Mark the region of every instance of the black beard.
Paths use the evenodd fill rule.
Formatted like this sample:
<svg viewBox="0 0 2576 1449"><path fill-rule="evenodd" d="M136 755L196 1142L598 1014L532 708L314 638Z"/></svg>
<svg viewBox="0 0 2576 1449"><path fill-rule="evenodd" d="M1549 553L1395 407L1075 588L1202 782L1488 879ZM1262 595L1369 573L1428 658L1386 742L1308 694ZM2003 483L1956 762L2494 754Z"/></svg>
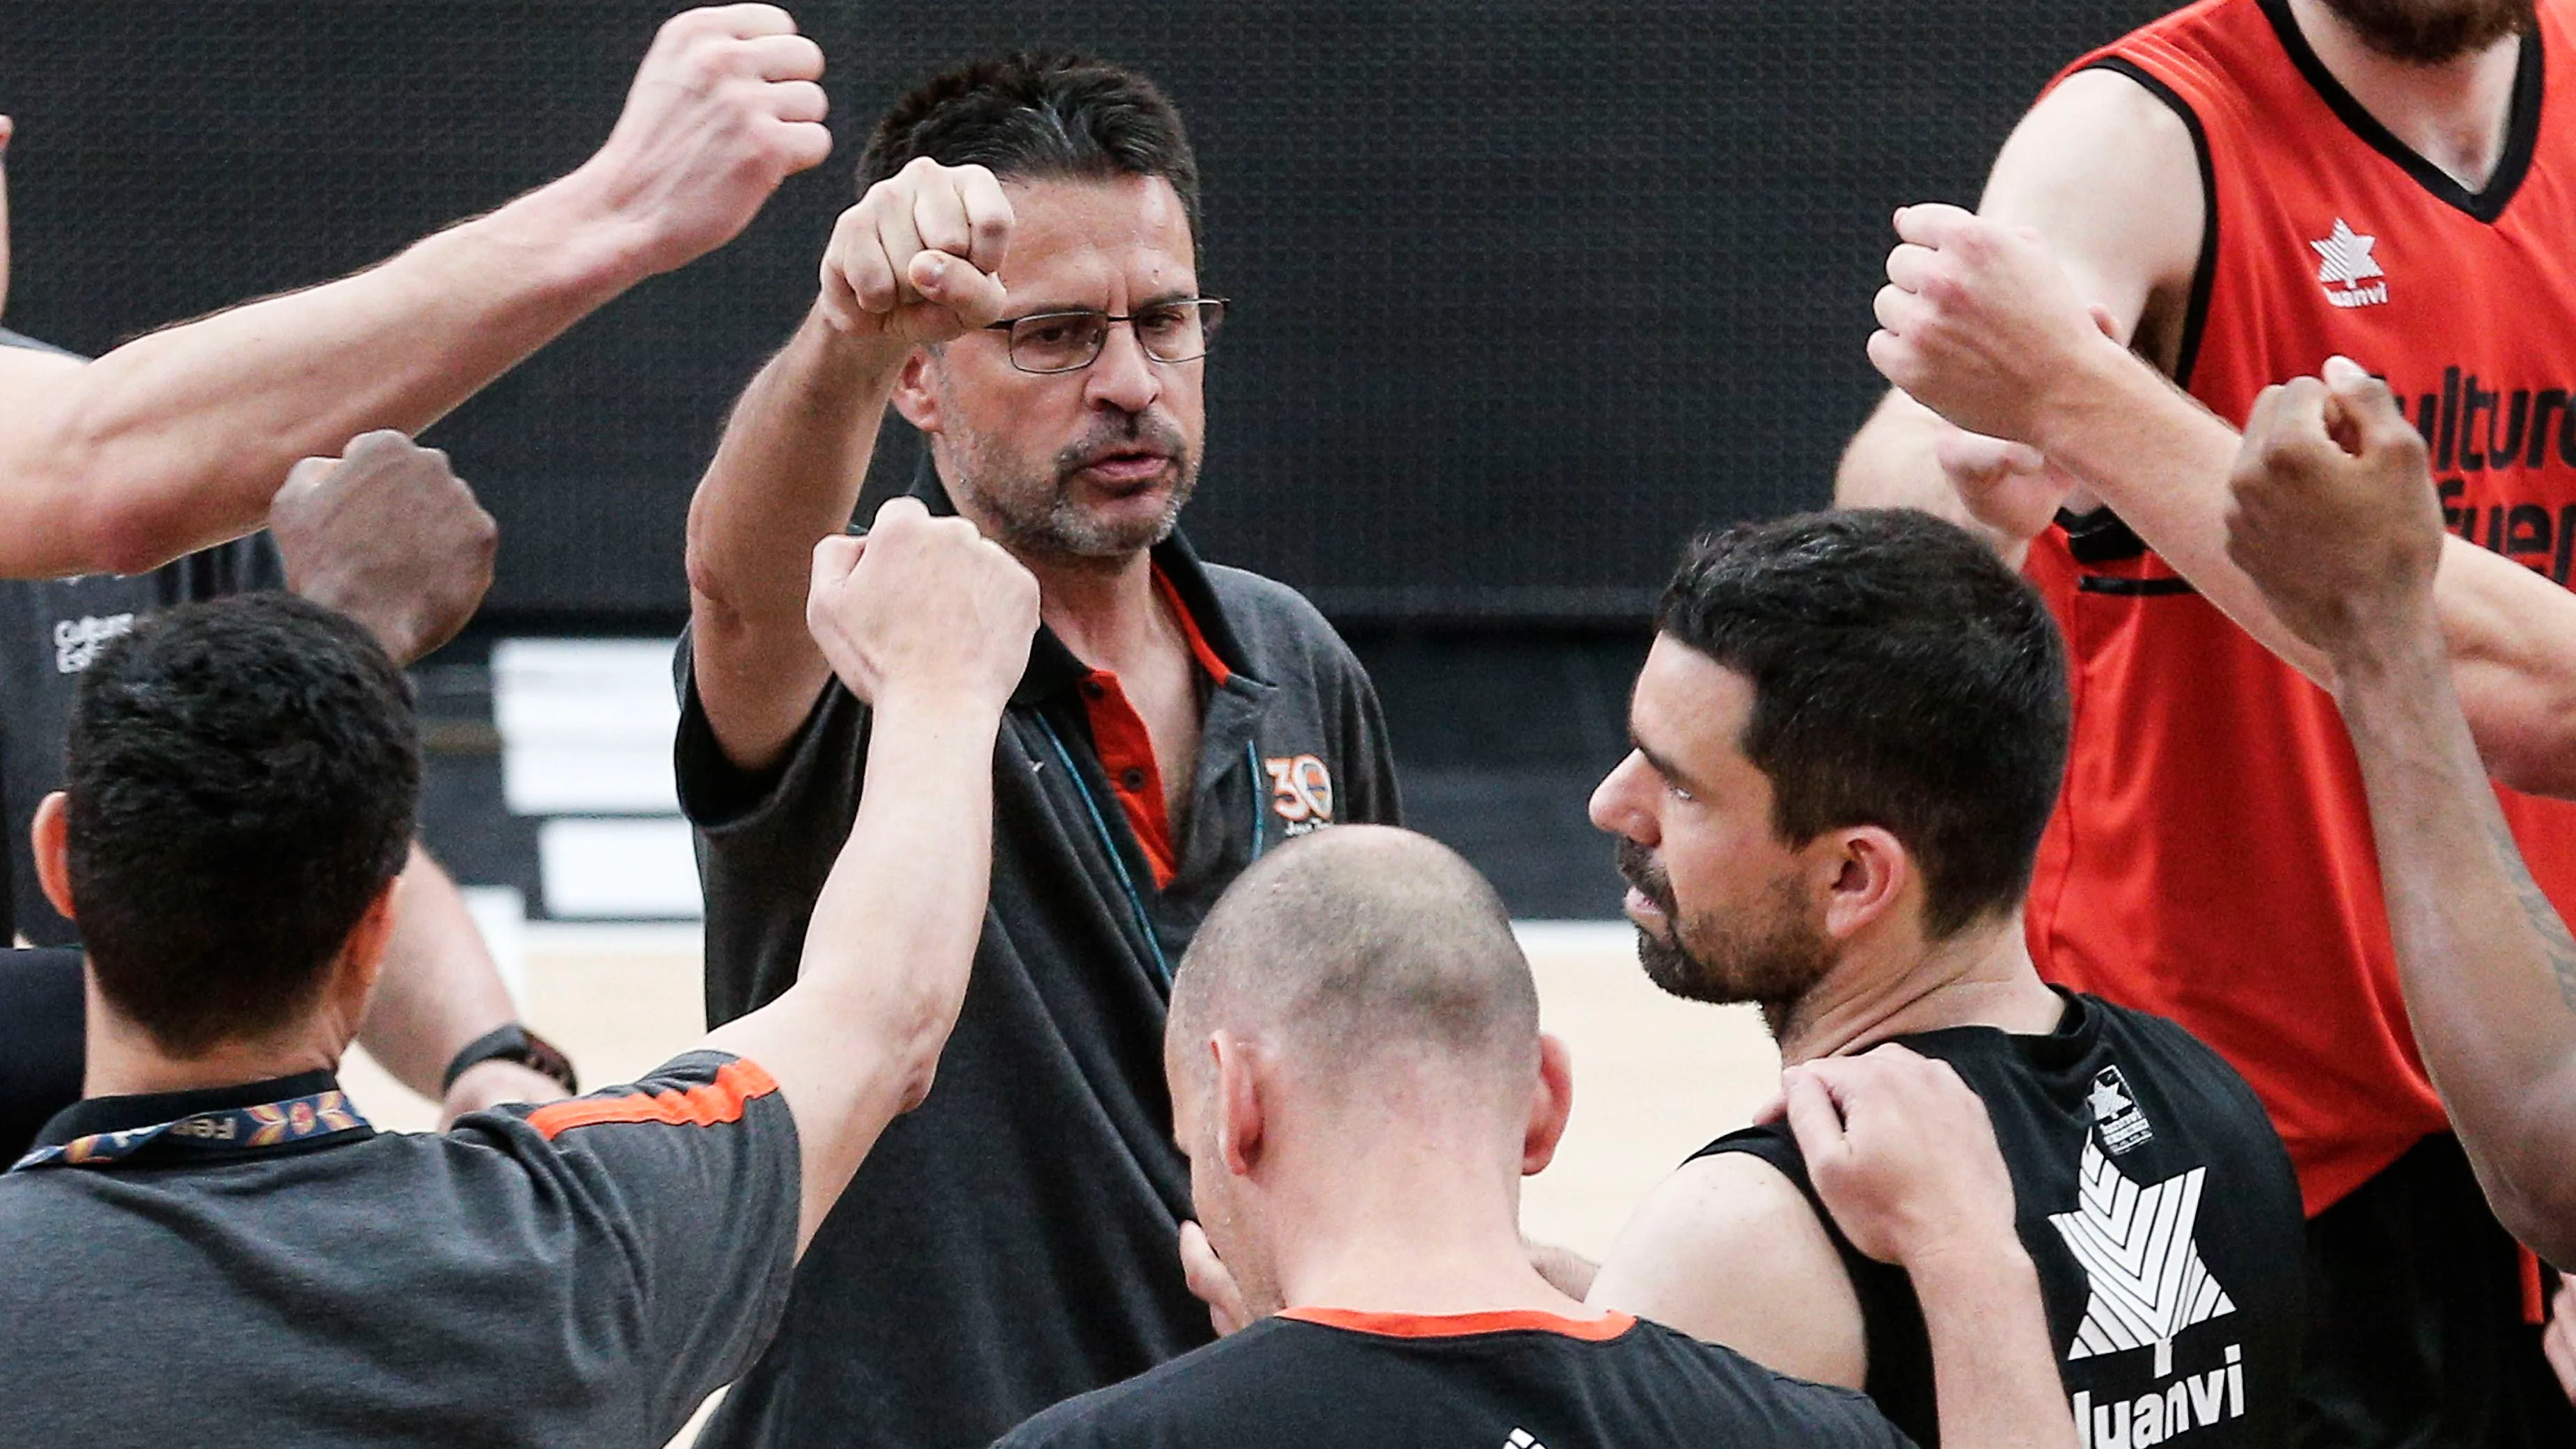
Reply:
<svg viewBox="0 0 2576 1449"><path fill-rule="evenodd" d="M2443 4L2421 0L2323 0L2367 47L2391 59L2415 65L2437 65L2482 51L2511 35L2532 33L2536 26L2536 0L2443 0Z"/></svg>
<svg viewBox="0 0 2576 1449"><path fill-rule="evenodd" d="M1766 894L1760 919L1693 919L1691 933L1704 943L1696 953L1682 938L1684 921L1665 873L1649 852L1622 837L1617 848L1619 873L1663 912L1667 933L1660 935L1638 926L1640 963L1650 981L1661 990L1683 999L1718 1004L1757 1003L1776 1031L1832 966L1832 948L1822 934L1800 915L1788 881Z"/></svg>

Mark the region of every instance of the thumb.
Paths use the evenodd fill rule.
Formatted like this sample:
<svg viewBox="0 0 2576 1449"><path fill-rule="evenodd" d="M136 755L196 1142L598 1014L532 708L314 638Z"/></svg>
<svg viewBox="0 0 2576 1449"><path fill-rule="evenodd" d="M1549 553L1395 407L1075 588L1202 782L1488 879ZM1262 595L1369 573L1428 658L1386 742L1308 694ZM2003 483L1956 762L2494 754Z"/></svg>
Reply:
<svg viewBox="0 0 2576 1449"><path fill-rule="evenodd" d="M2344 355L2328 358L2321 373L2329 396L2330 423L2351 431L2359 445L2355 452L2369 453L2401 442L2415 432L2387 384Z"/></svg>
<svg viewBox="0 0 2576 1449"><path fill-rule="evenodd" d="M821 596L825 591L846 581L855 569L865 549L865 538L836 533L821 539L814 548L808 598Z"/></svg>
<svg viewBox="0 0 2576 1449"><path fill-rule="evenodd" d="M1007 303L1007 293L998 279L975 268L973 264L946 252L927 250L914 255L907 267L907 279L926 301L947 308L969 327L979 327L998 319Z"/></svg>
<svg viewBox="0 0 2576 1449"><path fill-rule="evenodd" d="M1935 440L1935 460L1947 475L1988 483L2006 475L2037 475L2046 467L2044 454L2026 444L1952 428L1941 433Z"/></svg>

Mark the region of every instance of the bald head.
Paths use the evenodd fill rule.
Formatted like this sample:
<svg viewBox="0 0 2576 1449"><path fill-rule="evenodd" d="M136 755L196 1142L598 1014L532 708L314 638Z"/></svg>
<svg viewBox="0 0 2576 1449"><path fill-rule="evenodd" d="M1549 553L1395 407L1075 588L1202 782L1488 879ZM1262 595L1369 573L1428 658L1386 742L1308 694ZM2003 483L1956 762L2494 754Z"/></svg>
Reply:
<svg viewBox="0 0 2576 1449"><path fill-rule="evenodd" d="M1262 858L1238 878L1201 926L1176 976L1170 1009L1174 1040L1201 1040L1218 1029L1287 1044L1298 1061L1326 1067L1319 1081L1348 1081L1368 1064L1400 1055L1457 1067L1486 1067L1520 1101L1538 1052L1538 1004L1528 965L1511 931L1508 914L1492 887L1461 856L1427 837L1387 827L1341 826L1300 838Z"/></svg>

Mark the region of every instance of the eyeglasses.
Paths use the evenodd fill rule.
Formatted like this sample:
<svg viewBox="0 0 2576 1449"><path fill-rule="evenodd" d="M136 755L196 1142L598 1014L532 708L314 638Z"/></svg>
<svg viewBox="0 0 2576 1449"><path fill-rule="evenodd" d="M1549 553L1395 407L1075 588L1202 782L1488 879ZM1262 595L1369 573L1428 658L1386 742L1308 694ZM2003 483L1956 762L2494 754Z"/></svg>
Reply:
<svg viewBox="0 0 2576 1449"><path fill-rule="evenodd" d="M1149 359L1170 365L1205 357L1226 311L1227 299L1202 297L1153 304L1127 316L1085 309L1044 312L990 324L984 329L1008 333L1009 362L1019 371L1040 375L1068 373L1089 367L1103 351L1111 324L1128 323L1134 328L1140 348Z"/></svg>

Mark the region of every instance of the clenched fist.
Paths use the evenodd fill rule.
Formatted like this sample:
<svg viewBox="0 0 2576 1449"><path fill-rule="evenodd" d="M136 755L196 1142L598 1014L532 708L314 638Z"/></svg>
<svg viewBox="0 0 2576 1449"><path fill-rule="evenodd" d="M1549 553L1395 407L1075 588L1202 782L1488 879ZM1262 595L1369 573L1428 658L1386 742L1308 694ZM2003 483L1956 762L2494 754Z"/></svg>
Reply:
<svg viewBox="0 0 2576 1449"><path fill-rule="evenodd" d="M998 713L1023 674L1038 619L1038 583L1012 556L961 518L932 518L919 501L900 497L883 505L867 537L828 536L815 547L806 611L809 629L835 673L856 697L881 709L896 699Z"/></svg>
<svg viewBox="0 0 2576 1449"><path fill-rule="evenodd" d="M1014 223L1013 209L994 175L982 165L944 166L923 156L876 185L838 219L821 266L819 307L826 322L844 335L908 345L942 342L999 319L1008 298L997 275L1007 252Z"/></svg>
<svg viewBox="0 0 2576 1449"><path fill-rule="evenodd" d="M2344 357L2329 359L2322 378L2300 378L2265 389L2250 414L2231 480L2227 552L2253 581L2287 628L2332 657L2432 628L2432 591L2446 536L2421 434L2407 421L2386 384Z"/></svg>
<svg viewBox="0 0 2576 1449"><path fill-rule="evenodd" d="M2106 339L2107 319L2076 293L2073 283L2036 235L1975 216L1959 207L1934 204L1903 207L1894 217L1901 244L1891 252L1874 308L1879 327L1866 344L1870 360L1892 384L1963 429L2003 440L2045 446L2038 434L2054 388L2107 346L2116 354L2125 351Z"/></svg>
<svg viewBox="0 0 2576 1449"><path fill-rule="evenodd" d="M353 438L341 458L308 458L298 463L271 503L268 522L279 544L292 592L353 617L372 634L397 663L409 664L448 641L469 621L492 581L498 528L440 451L418 446L401 433L385 430Z"/></svg>
<svg viewBox="0 0 2576 1449"><path fill-rule="evenodd" d="M686 11L663 24L637 73L623 111L603 148L575 174L597 188L610 214L636 231L641 258L649 272L669 271L727 243L745 227L785 177L816 165L829 154L822 53L785 10L766 4L739 4Z"/></svg>

